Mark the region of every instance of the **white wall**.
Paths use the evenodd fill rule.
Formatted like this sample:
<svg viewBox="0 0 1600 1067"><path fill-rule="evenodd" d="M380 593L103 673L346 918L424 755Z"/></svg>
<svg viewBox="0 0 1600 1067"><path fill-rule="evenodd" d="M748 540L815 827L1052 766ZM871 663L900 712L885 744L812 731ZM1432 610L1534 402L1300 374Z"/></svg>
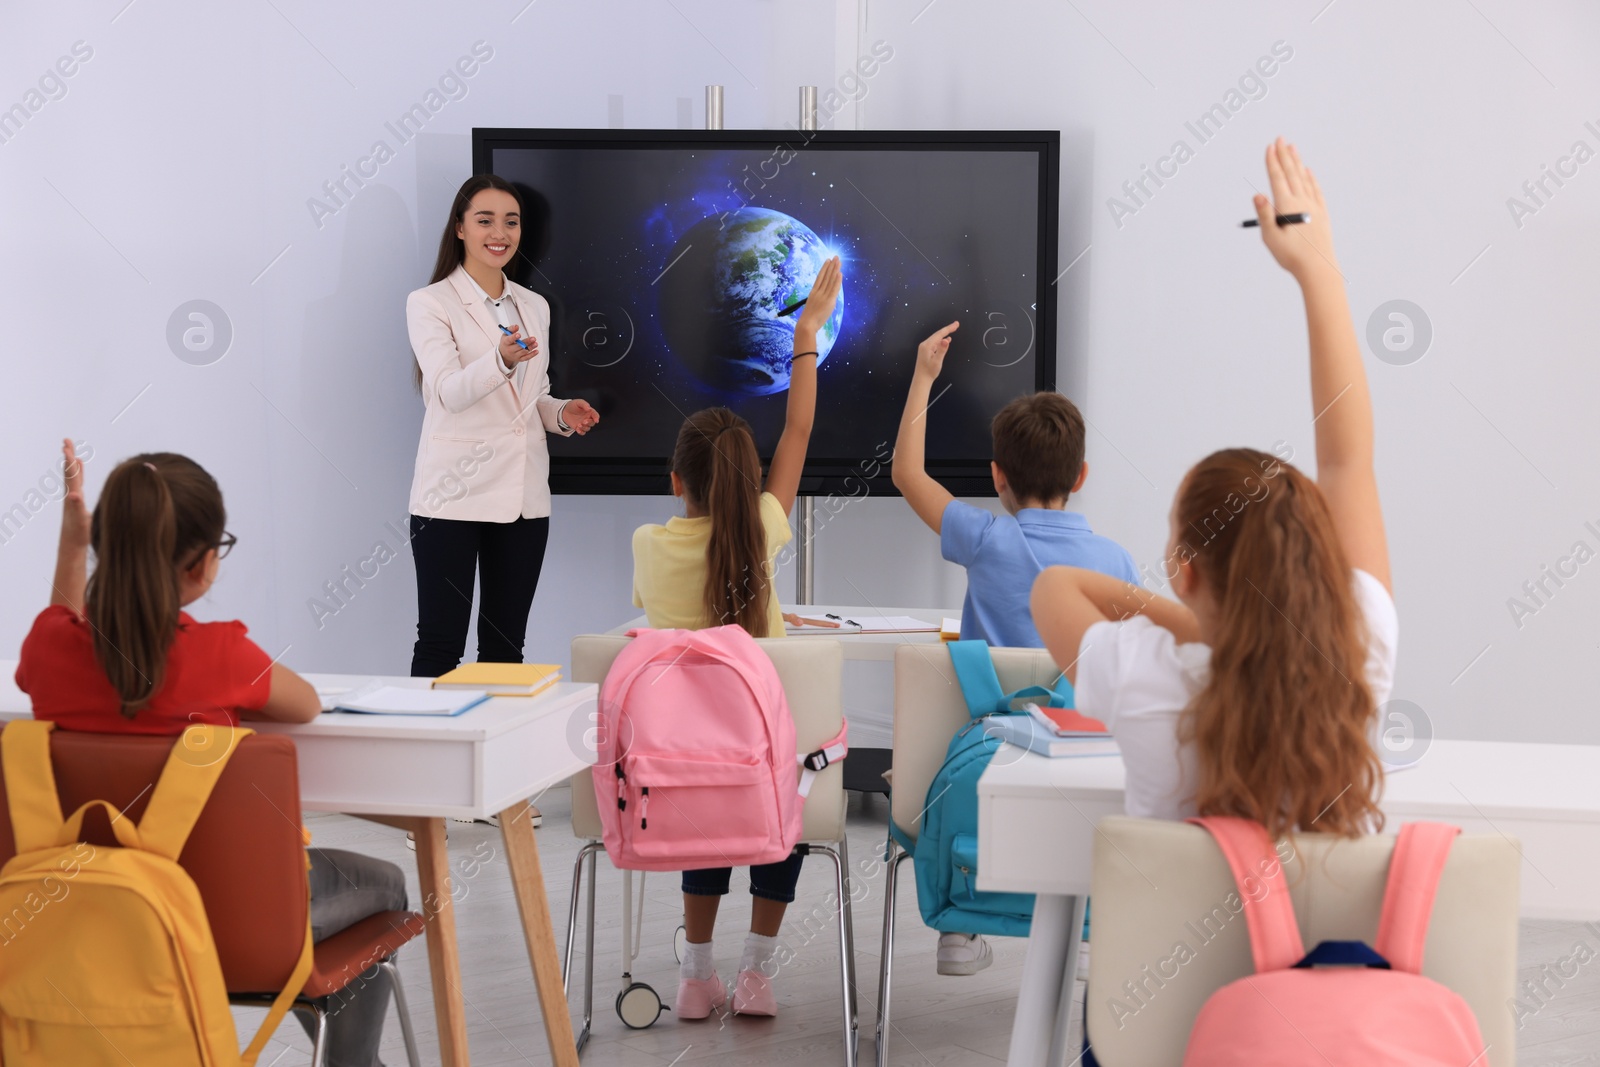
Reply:
<svg viewBox="0 0 1600 1067"><path fill-rule="evenodd" d="M273 5L8 5L0 19L0 107L10 106L79 40L94 53L0 148L0 234L11 268L0 298L0 335L14 379L0 400L0 509L29 505L64 432L94 443L91 488L115 459L143 448L188 451L222 481L241 544L199 615L245 618L262 644L299 668L404 671L414 627L413 578L404 553L318 630L306 601L402 526L419 410L408 383L402 297L426 278L449 195L468 171L471 126L607 126L652 127L700 124L702 85L725 83L729 127L774 127L792 119L796 84L832 85L859 47L883 38L896 54L840 123L868 128L1051 128L1063 130L1061 265L1090 248L1061 282L1060 379L1093 423L1084 511L1143 561L1158 557L1169 499L1186 465L1218 445L1287 442L1312 462L1303 327L1293 286L1238 223L1261 181L1260 148L1279 131L1301 142L1330 199L1359 331L1379 304L1402 297L1423 307L1435 335L1423 359L1405 367L1369 360L1379 427L1379 460L1404 634L1397 696L1422 706L1440 735L1600 742L1593 715L1600 566L1584 566L1518 627L1506 602L1580 540L1600 551L1600 481L1586 457L1600 442L1590 403L1596 376L1588 294L1600 196L1600 161L1585 165L1518 227L1506 201L1581 140L1600 152L1594 53L1600 16L1583 4L1418 4L1399 9L1354 3L1147 5L934 1L586 3L556 0L434 7L280 1ZM628 533L671 512L667 499L561 498L530 631L529 654L562 660L571 633L609 626L629 613ZM957 604L963 580L897 499L850 504L818 537L819 598L841 602ZM49 504L0 542L0 655L12 655L46 592L58 512ZM167 316L196 297L221 305L235 333L226 357L208 367L181 363L166 344ZM384 129L480 39L495 53L412 142L400 147ZM1206 145L1184 129L1279 40L1294 54ZM319 228L306 202L384 138L396 157ZM1136 213L1115 221L1106 201L1181 138L1197 151Z"/></svg>

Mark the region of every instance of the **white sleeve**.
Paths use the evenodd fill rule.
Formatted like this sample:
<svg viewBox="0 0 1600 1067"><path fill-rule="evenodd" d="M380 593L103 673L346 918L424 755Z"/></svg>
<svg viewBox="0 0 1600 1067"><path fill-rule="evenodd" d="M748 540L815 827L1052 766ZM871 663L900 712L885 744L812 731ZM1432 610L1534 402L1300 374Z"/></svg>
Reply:
<svg viewBox="0 0 1600 1067"><path fill-rule="evenodd" d="M1104 621L1090 626L1085 632L1079 646L1075 687L1075 707L1080 711L1110 725L1116 714L1116 698L1120 687L1121 663L1120 631L1125 623Z"/></svg>
<svg viewBox="0 0 1600 1067"><path fill-rule="evenodd" d="M1366 677L1376 705L1381 705L1388 701L1393 689L1397 659L1398 615L1392 596L1374 576L1359 569L1352 572L1355 598L1364 618L1367 631Z"/></svg>
<svg viewBox="0 0 1600 1067"><path fill-rule="evenodd" d="M448 318L425 289L410 293L407 300L407 320L409 339L423 375L423 393L425 400L436 398L448 412L459 413L506 384L508 380L501 371L496 345L464 366L460 362L461 354Z"/></svg>
<svg viewBox="0 0 1600 1067"><path fill-rule="evenodd" d="M1178 646L1172 633L1140 615L1124 621L1106 621L1092 625L1085 633L1080 647L1075 690L1077 709L1106 723L1116 733L1118 719L1148 713L1168 714L1187 705L1190 697L1187 659L1206 660L1210 652L1202 646Z"/></svg>

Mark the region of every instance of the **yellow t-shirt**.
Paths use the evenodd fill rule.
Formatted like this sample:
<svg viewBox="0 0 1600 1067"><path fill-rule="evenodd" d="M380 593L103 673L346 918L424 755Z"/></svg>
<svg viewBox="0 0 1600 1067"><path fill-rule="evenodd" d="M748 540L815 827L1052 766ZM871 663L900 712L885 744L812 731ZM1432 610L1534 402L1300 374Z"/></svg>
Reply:
<svg viewBox="0 0 1600 1067"><path fill-rule="evenodd" d="M701 629L714 624L706 616L704 605L711 518L672 518L663 524L646 524L633 533L634 581L633 604L644 609L651 628ZM793 535L786 515L775 495L761 493L759 514L765 534L767 559L770 563ZM777 590L769 590L766 632L755 637L782 636L785 632Z"/></svg>

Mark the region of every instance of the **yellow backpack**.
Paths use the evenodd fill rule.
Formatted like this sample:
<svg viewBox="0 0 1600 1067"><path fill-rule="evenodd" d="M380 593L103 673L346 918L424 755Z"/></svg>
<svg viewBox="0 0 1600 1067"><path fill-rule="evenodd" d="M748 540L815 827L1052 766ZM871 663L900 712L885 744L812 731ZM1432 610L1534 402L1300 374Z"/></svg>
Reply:
<svg viewBox="0 0 1600 1067"><path fill-rule="evenodd" d="M10 723L0 735L0 748L17 853L0 871L0 1064L4 1067L129 1067L251 1067L306 980L313 960L309 924L301 960L248 1048L241 1055L220 963L199 891L177 858L239 740L253 731L192 725L174 747L137 826L105 800L90 801L63 820L50 757L50 723L23 720ZM79 841L85 814L92 807L105 808L120 848L94 848ZM208 754L203 761L183 758L196 751Z"/></svg>

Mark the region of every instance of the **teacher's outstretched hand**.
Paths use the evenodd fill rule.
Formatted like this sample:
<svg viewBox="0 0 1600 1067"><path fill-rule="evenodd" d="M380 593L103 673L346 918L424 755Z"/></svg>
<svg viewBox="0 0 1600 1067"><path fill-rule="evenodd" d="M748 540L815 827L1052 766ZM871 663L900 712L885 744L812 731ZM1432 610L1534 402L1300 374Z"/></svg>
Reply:
<svg viewBox="0 0 1600 1067"><path fill-rule="evenodd" d="M580 398L567 401L561 412L561 418L577 435L584 435L600 421L599 413L586 401Z"/></svg>

